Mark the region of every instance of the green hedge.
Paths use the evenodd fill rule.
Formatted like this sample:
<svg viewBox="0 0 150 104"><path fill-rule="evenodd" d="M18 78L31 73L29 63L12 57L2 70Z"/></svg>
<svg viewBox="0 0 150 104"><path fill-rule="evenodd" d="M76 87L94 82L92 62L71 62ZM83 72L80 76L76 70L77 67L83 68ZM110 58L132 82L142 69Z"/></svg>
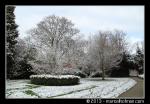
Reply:
<svg viewBox="0 0 150 104"><path fill-rule="evenodd" d="M57 86L68 85L74 85L79 83L80 79L80 77L72 75L32 75L30 76L31 82L32 84L43 85Z"/></svg>

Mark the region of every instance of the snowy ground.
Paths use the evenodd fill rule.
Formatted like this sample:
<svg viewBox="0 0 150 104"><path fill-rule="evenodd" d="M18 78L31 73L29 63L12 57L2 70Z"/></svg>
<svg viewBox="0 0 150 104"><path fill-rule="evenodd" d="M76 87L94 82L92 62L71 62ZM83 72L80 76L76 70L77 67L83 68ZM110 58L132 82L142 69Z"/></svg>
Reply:
<svg viewBox="0 0 150 104"><path fill-rule="evenodd" d="M104 81L101 80L101 78L86 78L80 80L80 84L76 85L68 86L45 86L30 84L30 80L7 80L6 83L6 98L115 98L119 96L122 93L134 86L136 83L133 79L127 78L108 78Z"/></svg>

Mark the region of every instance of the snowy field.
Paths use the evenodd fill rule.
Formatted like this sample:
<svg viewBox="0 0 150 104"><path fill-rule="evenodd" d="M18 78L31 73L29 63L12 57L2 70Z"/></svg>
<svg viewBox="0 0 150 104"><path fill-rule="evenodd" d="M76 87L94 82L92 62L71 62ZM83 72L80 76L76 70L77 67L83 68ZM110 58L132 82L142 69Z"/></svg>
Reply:
<svg viewBox="0 0 150 104"><path fill-rule="evenodd" d="M76 85L66 86L45 86L30 84L30 80L7 80L6 83L6 98L115 98L119 96L122 93L126 91L135 85L136 83L137 82L130 78L108 78L104 81L101 80L101 78L84 78L80 80L80 84Z"/></svg>

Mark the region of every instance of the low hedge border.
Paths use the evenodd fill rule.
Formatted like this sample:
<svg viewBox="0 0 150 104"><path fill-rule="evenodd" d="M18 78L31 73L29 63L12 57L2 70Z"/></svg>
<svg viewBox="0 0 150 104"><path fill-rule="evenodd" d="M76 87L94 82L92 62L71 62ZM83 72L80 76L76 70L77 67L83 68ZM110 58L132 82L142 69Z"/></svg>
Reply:
<svg viewBox="0 0 150 104"><path fill-rule="evenodd" d="M75 85L79 83L80 79L80 77L72 75L31 75L30 78L32 84L41 85L56 86L71 85Z"/></svg>

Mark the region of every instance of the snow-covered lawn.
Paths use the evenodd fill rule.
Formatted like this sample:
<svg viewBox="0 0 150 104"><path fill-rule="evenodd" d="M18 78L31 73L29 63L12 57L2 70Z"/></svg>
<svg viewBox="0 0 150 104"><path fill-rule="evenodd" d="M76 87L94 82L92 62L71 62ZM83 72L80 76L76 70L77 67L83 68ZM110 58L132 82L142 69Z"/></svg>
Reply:
<svg viewBox="0 0 150 104"><path fill-rule="evenodd" d="M134 86L136 83L137 82L130 78L106 78L105 82L100 79L102 78L85 78L80 80L80 84L76 85L66 86L45 86L30 84L30 80L7 80L6 83L6 98L115 98L119 96L122 93Z"/></svg>

